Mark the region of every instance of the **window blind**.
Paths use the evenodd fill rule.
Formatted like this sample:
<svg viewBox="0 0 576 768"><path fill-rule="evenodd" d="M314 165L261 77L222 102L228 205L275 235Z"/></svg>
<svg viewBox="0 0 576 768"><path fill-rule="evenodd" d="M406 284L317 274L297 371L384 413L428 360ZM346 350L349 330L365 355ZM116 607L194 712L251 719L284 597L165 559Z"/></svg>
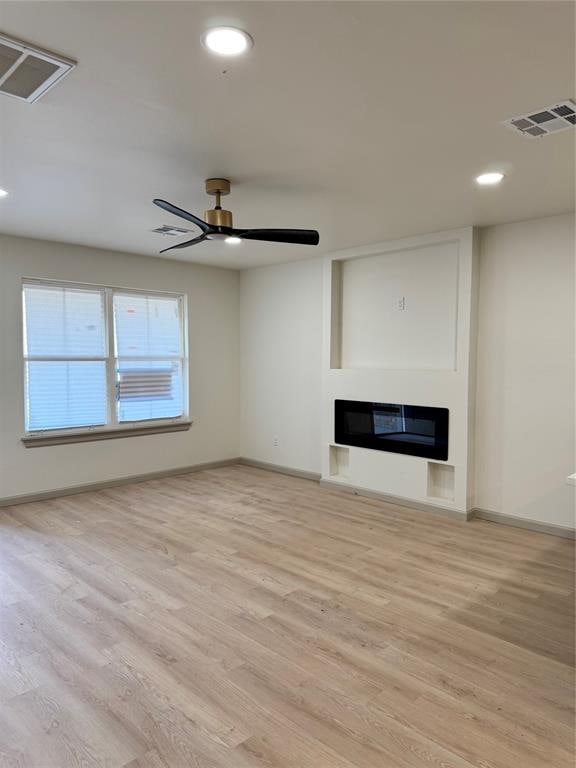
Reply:
<svg viewBox="0 0 576 768"><path fill-rule="evenodd" d="M114 313L115 343L117 359L116 367L117 415L119 422L139 421L166 418L175 418L183 414L183 388L182 381L183 345L181 315L181 302L180 297L147 295L117 292L114 296Z"/></svg>
<svg viewBox="0 0 576 768"><path fill-rule="evenodd" d="M25 284L23 291L25 371L25 401L26 427L28 431L98 425L105 425L107 418L106 357L106 331L103 290L65 287L37 284Z"/></svg>

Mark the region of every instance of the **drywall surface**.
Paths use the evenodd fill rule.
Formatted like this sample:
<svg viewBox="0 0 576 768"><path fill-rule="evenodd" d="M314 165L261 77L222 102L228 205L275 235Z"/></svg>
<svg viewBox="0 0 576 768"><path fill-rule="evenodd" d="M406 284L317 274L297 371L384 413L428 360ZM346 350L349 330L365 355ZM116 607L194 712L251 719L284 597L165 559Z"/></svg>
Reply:
<svg viewBox="0 0 576 768"><path fill-rule="evenodd" d="M341 270L341 368L377 368L454 370L456 366L456 338L458 295L458 243L435 244L342 261Z"/></svg>
<svg viewBox="0 0 576 768"><path fill-rule="evenodd" d="M241 452L243 457L312 472L320 472L320 430L322 303L322 259L314 258L309 260L248 270L241 273Z"/></svg>
<svg viewBox="0 0 576 768"><path fill-rule="evenodd" d="M485 228L481 237L477 393L476 456L476 506L487 510L553 524L574 527L575 487L566 483L566 477L576 471L575 441L574 314L574 271L575 261L574 216L565 215Z"/></svg>
<svg viewBox="0 0 576 768"><path fill-rule="evenodd" d="M0 498L29 494L236 457L239 451L238 272L233 271L31 239L0 236ZM45 278L143 289L184 292L188 299L189 370L191 414L194 422L189 431L47 447L25 448L21 441L24 431L21 283L23 277Z"/></svg>

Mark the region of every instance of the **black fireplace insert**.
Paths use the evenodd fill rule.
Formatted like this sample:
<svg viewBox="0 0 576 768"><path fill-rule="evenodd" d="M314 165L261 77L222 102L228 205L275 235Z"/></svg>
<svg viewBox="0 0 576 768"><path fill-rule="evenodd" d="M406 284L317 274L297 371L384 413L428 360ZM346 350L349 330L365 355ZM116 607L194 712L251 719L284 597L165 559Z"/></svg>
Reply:
<svg viewBox="0 0 576 768"><path fill-rule="evenodd" d="M448 457L448 437L449 409L412 405L344 400L335 400L335 443L446 461Z"/></svg>

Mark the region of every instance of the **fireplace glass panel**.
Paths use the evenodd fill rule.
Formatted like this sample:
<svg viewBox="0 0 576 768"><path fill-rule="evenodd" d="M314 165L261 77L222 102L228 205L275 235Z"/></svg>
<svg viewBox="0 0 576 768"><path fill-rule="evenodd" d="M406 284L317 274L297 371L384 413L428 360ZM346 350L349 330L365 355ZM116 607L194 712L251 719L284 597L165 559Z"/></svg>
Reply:
<svg viewBox="0 0 576 768"><path fill-rule="evenodd" d="M448 459L448 409L402 404L378 403L359 401L335 400L335 442L341 444L444 460Z"/></svg>

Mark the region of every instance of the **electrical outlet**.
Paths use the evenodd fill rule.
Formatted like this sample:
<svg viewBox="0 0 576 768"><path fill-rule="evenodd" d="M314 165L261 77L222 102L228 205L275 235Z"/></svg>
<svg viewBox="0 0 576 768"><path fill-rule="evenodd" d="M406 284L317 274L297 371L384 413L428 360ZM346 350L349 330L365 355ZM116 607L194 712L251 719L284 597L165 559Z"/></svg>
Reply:
<svg viewBox="0 0 576 768"><path fill-rule="evenodd" d="M406 309L406 300L405 296L402 296L398 299L397 306L398 311L405 311Z"/></svg>

